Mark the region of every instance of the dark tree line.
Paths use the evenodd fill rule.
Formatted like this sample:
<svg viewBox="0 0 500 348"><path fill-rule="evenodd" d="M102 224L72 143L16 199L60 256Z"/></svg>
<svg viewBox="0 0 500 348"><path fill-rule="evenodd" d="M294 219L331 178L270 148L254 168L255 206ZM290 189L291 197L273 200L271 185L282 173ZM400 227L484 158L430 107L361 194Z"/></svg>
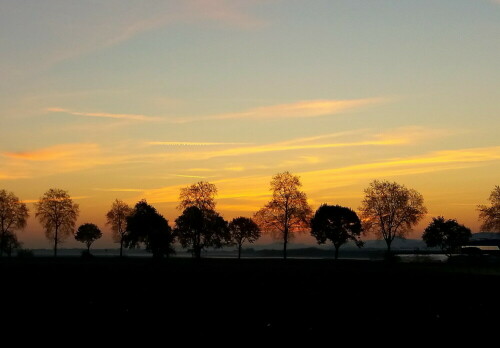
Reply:
<svg viewBox="0 0 500 348"><path fill-rule="evenodd" d="M287 245L297 233L309 231L319 244L331 242L335 250L334 257L338 258L340 247L350 241L362 248L361 236L371 232L386 242L388 253L395 238L404 238L427 212L422 195L416 191L394 182L374 180L364 191L365 195L359 208L360 215L350 208L337 205L322 204L314 214L301 187L300 177L284 172L273 176L270 184L271 200L254 214L254 218L238 217L228 222L217 212L215 198L217 191L216 185L202 181L181 189L178 209L182 211L173 229L161 214L143 199L132 208L117 198L106 215L107 224L111 227L114 241L120 244L120 257L123 253L123 247L132 248L143 246L156 258L167 257L176 251L173 246L176 241L184 248L190 250L195 258L200 258L204 249L236 245L240 259L243 243L254 243L264 233L270 233L275 239L283 241L283 258L287 258ZM75 204L67 191L52 187L35 204L35 215L43 226L46 236L53 245L55 257L59 245L70 235L86 245L88 254L92 244L103 235L96 225L89 223L82 224L75 232L75 226L79 213L79 205ZM15 232L25 227L30 213L25 204L11 192L0 190L0 257L4 252L10 255L13 250L19 249L21 245ZM434 217L424 232L423 239L429 247L440 247L447 255L458 251L460 246L467 242L471 235L471 230L452 219L446 220L442 217ZM500 186L495 186L489 198L491 205L478 205L479 216L484 231L500 231Z"/></svg>

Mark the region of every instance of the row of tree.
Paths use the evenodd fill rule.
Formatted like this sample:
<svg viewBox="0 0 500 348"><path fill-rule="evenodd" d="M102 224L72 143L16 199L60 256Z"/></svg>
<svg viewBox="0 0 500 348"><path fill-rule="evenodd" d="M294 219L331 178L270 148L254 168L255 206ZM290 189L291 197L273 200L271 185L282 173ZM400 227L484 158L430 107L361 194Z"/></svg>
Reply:
<svg viewBox="0 0 500 348"><path fill-rule="evenodd" d="M340 247L350 241L362 248L361 235L371 232L386 242L388 253L395 237L405 237L427 212L421 193L394 182L374 180L364 191L365 196L359 209L360 215L348 207L324 204L319 207L314 214L301 187L300 178L286 171L273 176L270 185L272 196L270 201L254 214L253 218L239 217L227 222L216 210L216 185L202 181L181 189L178 208L183 212L175 221L175 228L171 228L168 221L153 207L144 200L139 201L133 208L120 200L115 200L106 215L107 223L111 228L114 241L120 244L120 257L123 253L123 248L134 248L142 245L156 257L168 256L174 252L173 244L177 241L182 247L189 249L196 258L200 258L203 250L209 247L218 248L229 245L237 245L239 258L243 242L254 243L261 235L261 231L269 233L276 239L283 241L283 257L287 256L287 245L297 232L309 230L320 244L331 242L335 249L335 259ZM73 202L67 191L59 189L49 189L35 204L35 214L44 228L46 237L53 243L55 257L59 244L71 234L77 240L86 244L88 253L93 242L101 237L102 233L95 224L85 223L74 230L79 213L79 206ZM11 192L0 190L0 255L20 246L15 231L25 227L29 212L25 204ZM469 239L472 231L456 221L439 216L434 218L424 232L423 239L429 247L439 247L447 253L452 253ZM489 198L491 206L478 206L483 231L500 231L500 187L496 185Z"/></svg>

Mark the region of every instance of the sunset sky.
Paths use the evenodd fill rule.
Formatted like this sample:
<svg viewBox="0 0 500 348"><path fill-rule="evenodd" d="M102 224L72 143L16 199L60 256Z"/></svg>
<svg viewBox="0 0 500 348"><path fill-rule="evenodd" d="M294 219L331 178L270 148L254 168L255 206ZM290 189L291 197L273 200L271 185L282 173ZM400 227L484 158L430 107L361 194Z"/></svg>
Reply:
<svg viewBox="0 0 500 348"><path fill-rule="evenodd" d="M422 193L430 213L409 237L418 238L433 215L455 218L476 232L480 231L476 204L485 204L494 186L500 183L500 0L406 0L132 1L16 1L0 0L0 187L14 193L29 204L31 215L27 228L17 234L27 248L51 247L34 215L33 203L52 186L68 190L82 210L77 224L93 221L106 233L93 247L113 247L104 216L116 197L133 204L144 197L172 223L180 213L176 208L180 188L201 180L213 182L219 190L217 208L226 219L251 215L269 199L269 181L274 174L287 170L299 176L314 210L322 203L339 204L358 209L365 188L374 178L396 181ZM64 247L83 246L69 238ZM295 241L313 243L312 238L304 235Z"/></svg>

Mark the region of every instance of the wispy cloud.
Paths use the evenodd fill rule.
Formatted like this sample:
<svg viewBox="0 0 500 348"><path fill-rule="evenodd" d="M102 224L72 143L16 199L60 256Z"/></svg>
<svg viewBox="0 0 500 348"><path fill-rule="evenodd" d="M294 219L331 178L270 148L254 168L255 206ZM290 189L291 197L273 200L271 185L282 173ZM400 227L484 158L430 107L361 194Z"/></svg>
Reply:
<svg viewBox="0 0 500 348"><path fill-rule="evenodd" d="M398 158L381 161L321 170L309 171L297 173L304 184L304 189L313 196L318 195L318 193L345 186L360 184L368 179L423 174L485 165L494 161L500 160L500 146L496 147L490 147L437 151L406 158ZM270 175L258 175L235 177L213 181L219 189L219 194L217 198L219 209L224 210L253 211L264 204L270 194L268 190ZM186 185L173 185L144 191L141 195L151 203L165 203L174 204L178 201L179 190Z"/></svg>
<svg viewBox="0 0 500 348"><path fill-rule="evenodd" d="M200 119L215 120L242 119L263 120L272 119L295 118L308 118L328 115L332 115L350 111L371 105L381 104L389 100L385 98L367 98L365 99L341 100L313 100L301 101L293 103L259 107L240 112L217 114L203 117ZM193 121L189 119L185 121Z"/></svg>
<svg viewBox="0 0 500 348"><path fill-rule="evenodd" d="M229 145L242 145L247 144L249 143L228 142L184 142L164 141L151 141L146 143L149 145L153 145L174 146L210 146Z"/></svg>
<svg viewBox="0 0 500 348"><path fill-rule="evenodd" d="M93 190L97 191L108 192L142 192L146 189L132 188L94 188Z"/></svg>
<svg viewBox="0 0 500 348"><path fill-rule="evenodd" d="M97 166L112 165L129 159L125 156L109 155L105 155L98 144L90 143L75 143L73 144L62 144L34 150L30 151L10 152L4 152L0 154L4 158L2 166L5 173L7 173L7 178L29 178L71 172L93 168Z"/></svg>
<svg viewBox="0 0 500 348"><path fill-rule="evenodd" d="M213 176L209 176L193 175L176 174L171 174L171 176L186 178L198 178L200 179L209 178Z"/></svg>
<svg viewBox="0 0 500 348"><path fill-rule="evenodd" d="M158 121L162 119L160 117L156 117L148 116L140 114L123 114L100 112L85 112L75 111L57 107L52 107L45 110L49 112L60 113L64 113L77 116L104 118L120 119L138 121Z"/></svg>
<svg viewBox="0 0 500 348"><path fill-rule="evenodd" d="M300 173L301 176L308 185L313 186L317 189L321 187L336 187L354 184L360 180L420 174L474 167L484 165L491 162L500 160L500 146L495 147L490 147L437 151L428 153L423 155L391 159L387 160L335 168Z"/></svg>
<svg viewBox="0 0 500 348"><path fill-rule="evenodd" d="M76 144L69 144L57 145L32 151L12 152L4 152L2 155L9 158L31 161L48 161L65 160L71 158L76 158L84 154L94 153L98 152L98 144L93 144L80 143Z"/></svg>
<svg viewBox="0 0 500 348"><path fill-rule="evenodd" d="M70 198L73 200L79 200L91 198L93 196L71 196ZM23 200L20 202L25 203L35 203L39 201L39 199L26 199L28 200Z"/></svg>
<svg viewBox="0 0 500 348"><path fill-rule="evenodd" d="M419 128L416 135L415 129L398 129L391 132L370 136L365 140L350 142L346 141L332 142L316 142L319 140L325 140L342 136L347 136L355 132L348 132L334 133L304 138L297 138L281 142L252 146L245 146L198 153L192 155L202 159L208 159L220 157L238 156L259 154L273 152L277 152L299 150L315 150L335 148L371 146L390 146L408 144L415 140L418 134L422 133Z"/></svg>

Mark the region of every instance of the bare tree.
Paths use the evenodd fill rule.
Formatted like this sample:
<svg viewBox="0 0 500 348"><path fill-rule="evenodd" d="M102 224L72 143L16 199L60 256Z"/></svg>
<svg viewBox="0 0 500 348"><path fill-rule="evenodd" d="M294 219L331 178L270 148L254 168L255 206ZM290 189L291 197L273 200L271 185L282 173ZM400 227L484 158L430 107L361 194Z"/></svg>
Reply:
<svg viewBox="0 0 500 348"><path fill-rule="evenodd" d="M391 250L391 245L395 237L404 238L423 217L426 214L427 210L423 204L423 196L414 189L409 189L404 186L394 182L374 180L364 191L365 197L360 208L362 223L365 231L372 231L380 238L384 239L387 245L387 250L389 254Z"/></svg>
<svg viewBox="0 0 500 348"><path fill-rule="evenodd" d="M478 207L479 213L479 217L483 222L480 228L484 231L495 232L500 232L500 186L495 186L489 197L489 200L492 206L480 205Z"/></svg>
<svg viewBox="0 0 500 348"><path fill-rule="evenodd" d="M232 220L229 224L229 232L230 238L232 243L236 244L238 248L238 259L242 258L241 257L241 252L242 246L245 241L252 243L256 241L260 237L261 233L259 226L255 223L252 219L244 217L237 217Z"/></svg>
<svg viewBox="0 0 500 348"><path fill-rule="evenodd" d="M272 199L254 215L256 222L264 232L270 232L275 239L283 240L284 245L283 254L285 260L287 256L287 245L295 232L304 230L309 227L309 221L312 214L311 208L307 202L307 198L305 193L299 190L302 185L300 182L300 178L286 171L286 172L276 174L272 179L270 185L270 189L272 192Z"/></svg>
<svg viewBox="0 0 500 348"><path fill-rule="evenodd" d="M106 216L107 220L107 225L110 225L113 233L112 237L115 242L120 243L120 258L123 254L123 249L124 239L126 232L127 221L127 217L131 215L133 211L133 209L123 201L116 199L113 203L111 209L107 212Z"/></svg>
<svg viewBox="0 0 500 348"><path fill-rule="evenodd" d="M74 204L67 191L55 188L53 189L49 189L39 200L35 205L36 212L36 216L45 229L45 234L48 239L54 243L54 257L57 257L57 246L67 237L73 233L79 213L79 208L78 204Z"/></svg>
<svg viewBox="0 0 500 348"><path fill-rule="evenodd" d="M217 189L215 185L204 181L200 181L185 188L181 188L179 197L180 203L177 209L183 210L191 206L195 206L202 210L215 210L215 201L214 199L217 194Z"/></svg>
<svg viewBox="0 0 500 348"><path fill-rule="evenodd" d="M81 224L75 234L75 240L84 243L87 247L87 253L90 257L90 248L94 241L102 237L102 233L99 228L95 224L89 223Z"/></svg>
<svg viewBox="0 0 500 348"><path fill-rule="evenodd" d="M13 193L2 189L0 192L0 257L1 257L6 247L6 243L13 239L12 234L17 242L14 230L23 229L26 225L29 214L25 203L20 202L19 198Z"/></svg>

